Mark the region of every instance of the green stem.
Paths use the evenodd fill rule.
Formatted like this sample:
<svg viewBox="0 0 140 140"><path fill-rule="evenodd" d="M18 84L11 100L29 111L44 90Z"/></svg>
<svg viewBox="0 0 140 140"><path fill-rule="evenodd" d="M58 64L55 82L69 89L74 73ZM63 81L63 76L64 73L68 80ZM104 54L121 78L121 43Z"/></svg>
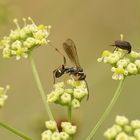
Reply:
<svg viewBox="0 0 140 140"><path fill-rule="evenodd" d="M68 105L68 121L71 122L72 120L72 109L71 105Z"/></svg>
<svg viewBox="0 0 140 140"><path fill-rule="evenodd" d="M121 80L113 97L108 106L104 112L100 119L92 130L89 135L86 139L87 140L91 140L95 134L98 129L102 124L105 120L107 116L108 116L116 102L121 92L122 87L123 87L124 80L125 79Z"/></svg>
<svg viewBox="0 0 140 140"><path fill-rule="evenodd" d="M33 139L29 137L24 134L16 129L12 127L7 125L7 124L0 122L0 126L6 129L20 137L24 139L25 140L31 140Z"/></svg>
<svg viewBox="0 0 140 140"><path fill-rule="evenodd" d="M45 93L43 89L43 87L40 80L36 67L35 63L31 54L30 53L29 59L30 63L31 63L33 75L37 85L39 91L42 98L43 102L45 106L45 108L48 114L50 120L54 120L51 110L47 101L47 99Z"/></svg>

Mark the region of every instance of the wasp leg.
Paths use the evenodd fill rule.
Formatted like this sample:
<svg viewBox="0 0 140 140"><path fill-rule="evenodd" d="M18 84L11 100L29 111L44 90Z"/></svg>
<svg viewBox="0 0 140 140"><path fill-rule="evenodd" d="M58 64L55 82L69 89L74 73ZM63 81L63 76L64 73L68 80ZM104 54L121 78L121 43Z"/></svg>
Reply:
<svg viewBox="0 0 140 140"><path fill-rule="evenodd" d="M56 80L55 74L57 70L56 68L54 71L53 69L53 84L55 84L55 78Z"/></svg>
<svg viewBox="0 0 140 140"><path fill-rule="evenodd" d="M61 66L60 66L54 70L53 71L53 84L55 84L56 75L55 75L59 68L61 68Z"/></svg>
<svg viewBox="0 0 140 140"><path fill-rule="evenodd" d="M86 80L84 80L86 84L87 90L88 91L87 100L89 99L89 89L88 84Z"/></svg>

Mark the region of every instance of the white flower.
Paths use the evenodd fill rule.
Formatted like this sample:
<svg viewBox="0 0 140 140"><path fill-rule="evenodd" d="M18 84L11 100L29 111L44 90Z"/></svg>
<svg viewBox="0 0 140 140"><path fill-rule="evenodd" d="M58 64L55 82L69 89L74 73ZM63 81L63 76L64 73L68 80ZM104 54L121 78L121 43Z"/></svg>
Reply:
<svg viewBox="0 0 140 140"><path fill-rule="evenodd" d="M131 126L136 129L139 128L140 128L140 120L134 120L132 121L131 122Z"/></svg>
<svg viewBox="0 0 140 140"><path fill-rule="evenodd" d="M79 108L80 106L80 101L76 99L73 99L72 102L71 106L72 104L72 108Z"/></svg>
<svg viewBox="0 0 140 140"><path fill-rule="evenodd" d="M108 63L113 64L115 63L120 59L118 55L116 54L111 54L108 58Z"/></svg>
<svg viewBox="0 0 140 140"><path fill-rule="evenodd" d="M62 122L61 125L63 131L70 135L72 135L76 133L77 127L73 125L69 122Z"/></svg>
<svg viewBox="0 0 140 140"><path fill-rule="evenodd" d="M40 140L51 140L52 132L49 130L44 131L41 135L42 137L42 139Z"/></svg>
<svg viewBox="0 0 140 140"><path fill-rule="evenodd" d="M75 88L73 94L75 98L80 100L85 96L89 93L88 92L87 89L83 88Z"/></svg>
<svg viewBox="0 0 140 140"><path fill-rule="evenodd" d="M60 132L60 136L62 140L69 140L70 136L65 132Z"/></svg>
<svg viewBox="0 0 140 140"><path fill-rule="evenodd" d="M128 134L132 133L132 129L133 130L131 126L127 125L124 126L124 131Z"/></svg>
<svg viewBox="0 0 140 140"><path fill-rule="evenodd" d="M47 95L47 101L50 102L57 102L55 101L59 100L59 94L58 96L57 92L52 91L51 93Z"/></svg>
<svg viewBox="0 0 140 140"><path fill-rule="evenodd" d="M126 133L122 132L119 134L118 134L115 140L128 140L128 135Z"/></svg>
<svg viewBox="0 0 140 140"><path fill-rule="evenodd" d="M7 92L10 88L9 84L8 86L7 84L6 88L0 87L0 108L3 107L4 104L8 97L7 94Z"/></svg>
<svg viewBox="0 0 140 140"><path fill-rule="evenodd" d="M136 51L131 51L130 56L135 59L136 59L140 58L140 53L134 52Z"/></svg>
<svg viewBox="0 0 140 140"><path fill-rule="evenodd" d="M60 133L58 132L54 132L51 137L51 140L61 140Z"/></svg>
<svg viewBox="0 0 140 140"><path fill-rule="evenodd" d="M136 140L140 140L140 129L136 129L134 132L134 136L138 139Z"/></svg>
<svg viewBox="0 0 140 140"><path fill-rule="evenodd" d="M140 68L140 60L136 60L135 63L138 68L139 70Z"/></svg>
<svg viewBox="0 0 140 140"><path fill-rule="evenodd" d="M121 59L117 62L117 66L120 67L126 67L130 61L128 58L123 58L125 59Z"/></svg>
<svg viewBox="0 0 140 140"><path fill-rule="evenodd" d="M131 74L137 74L138 70L135 64L133 63L129 63L127 67L127 71Z"/></svg>
<svg viewBox="0 0 140 140"><path fill-rule="evenodd" d="M69 104L71 101L71 95L67 93L65 93L60 97L62 104Z"/></svg>
<svg viewBox="0 0 140 140"><path fill-rule="evenodd" d="M124 75L122 74L118 74L114 73L112 76L112 79L117 80L123 80L124 79Z"/></svg>
<svg viewBox="0 0 140 140"><path fill-rule="evenodd" d="M57 129L57 125L55 121L49 120L51 121L46 121L45 124L46 128L53 131Z"/></svg>
<svg viewBox="0 0 140 140"><path fill-rule="evenodd" d="M108 139L113 139L117 136L118 132L118 130L114 127L108 129L107 130L104 134L104 136Z"/></svg>
<svg viewBox="0 0 140 140"><path fill-rule="evenodd" d="M16 23L17 29L11 31L9 35L9 36L4 37L3 40L0 41L0 45L3 50L3 57L5 58L9 58L13 56L15 56L18 61L21 57L27 58L31 51L35 48L39 46L47 45L49 41L48 39L47 39L50 33L50 28L46 27L48 26L40 25L35 25L35 24L31 18L28 18L29 21L31 21L31 24L26 24L26 19L24 19L24 27L21 28L18 23L17 19L14 20L15 25Z"/></svg>
<svg viewBox="0 0 140 140"><path fill-rule="evenodd" d="M115 123L121 126L127 125L129 122L128 118L127 118L124 116L116 116L115 122L117 122Z"/></svg>

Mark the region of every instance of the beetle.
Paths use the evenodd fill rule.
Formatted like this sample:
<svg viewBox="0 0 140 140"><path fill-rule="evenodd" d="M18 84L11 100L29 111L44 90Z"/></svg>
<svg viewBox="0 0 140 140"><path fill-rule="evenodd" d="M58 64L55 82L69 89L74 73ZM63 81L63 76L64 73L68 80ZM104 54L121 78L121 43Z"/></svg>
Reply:
<svg viewBox="0 0 140 140"><path fill-rule="evenodd" d="M129 55L130 52L131 54L131 50L132 48L130 43L126 41L122 40L116 40L113 45L110 46L115 46L114 52L117 48L120 48L124 50L127 50Z"/></svg>

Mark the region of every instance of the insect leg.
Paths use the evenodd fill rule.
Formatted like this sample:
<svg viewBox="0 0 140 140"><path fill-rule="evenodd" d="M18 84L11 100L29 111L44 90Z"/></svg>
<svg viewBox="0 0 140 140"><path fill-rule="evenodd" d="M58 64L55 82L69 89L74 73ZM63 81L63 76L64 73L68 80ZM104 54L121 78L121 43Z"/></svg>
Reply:
<svg viewBox="0 0 140 140"><path fill-rule="evenodd" d="M60 66L54 70L53 71L53 84L55 84L56 75L55 75L58 70L61 66Z"/></svg>
<svg viewBox="0 0 140 140"><path fill-rule="evenodd" d="M86 80L83 81L85 81L88 93L87 100L89 99L89 89L88 84Z"/></svg>

